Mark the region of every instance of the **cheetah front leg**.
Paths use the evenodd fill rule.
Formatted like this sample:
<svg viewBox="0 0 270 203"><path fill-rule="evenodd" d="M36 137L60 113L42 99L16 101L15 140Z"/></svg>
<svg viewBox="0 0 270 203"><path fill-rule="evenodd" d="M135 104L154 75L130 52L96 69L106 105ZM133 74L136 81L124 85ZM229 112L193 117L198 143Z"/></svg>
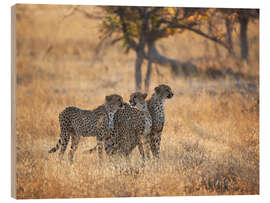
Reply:
<svg viewBox="0 0 270 203"><path fill-rule="evenodd" d="M160 158L160 150L161 134L163 132L159 131L161 132L151 132L150 139L150 145L153 156L158 159Z"/></svg>
<svg viewBox="0 0 270 203"><path fill-rule="evenodd" d="M138 148L143 161L143 165L144 167L145 157L145 156L143 144L141 140L139 138L138 143Z"/></svg>
<svg viewBox="0 0 270 203"><path fill-rule="evenodd" d="M145 147L143 147L145 151L146 159L149 160L150 160L150 149L151 151L150 146L150 135L144 135L143 140L143 146Z"/></svg>
<svg viewBox="0 0 270 203"><path fill-rule="evenodd" d="M99 161L102 161L103 157L103 142L101 140L97 140L97 144L98 156Z"/></svg>
<svg viewBox="0 0 270 203"><path fill-rule="evenodd" d="M103 136L101 134L97 134L99 135L96 137L97 144L98 158L99 165L101 165L103 158Z"/></svg>

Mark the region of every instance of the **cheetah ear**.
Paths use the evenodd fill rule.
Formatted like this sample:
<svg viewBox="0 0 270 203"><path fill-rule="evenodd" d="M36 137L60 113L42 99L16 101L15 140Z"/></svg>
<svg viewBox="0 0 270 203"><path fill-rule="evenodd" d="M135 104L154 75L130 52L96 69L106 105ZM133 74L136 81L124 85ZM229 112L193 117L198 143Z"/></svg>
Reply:
<svg viewBox="0 0 270 203"><path fill-rule="evenodd" d="M159 86L155 88L155 91L158 95L160 92L160 87Z"/></svg>
<svg viewBox="0 0 270 203"><path fill-rule="evenodd" d="M143 96L144 100L147 96L147 93L144 93Z"/></svg>
<svg viewBox="0 0 270 203"><path fill-rule="evenodd" d="M111 96L106 96L105 98L106 102L110 102L111 100Z"/></svg>

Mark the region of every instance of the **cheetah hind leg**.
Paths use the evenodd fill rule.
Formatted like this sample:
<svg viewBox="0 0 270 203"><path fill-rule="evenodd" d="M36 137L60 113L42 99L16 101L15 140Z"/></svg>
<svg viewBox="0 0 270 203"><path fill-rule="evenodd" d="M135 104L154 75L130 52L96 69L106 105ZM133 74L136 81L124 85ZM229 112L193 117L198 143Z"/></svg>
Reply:
<svg viewBox="0 0 270 203"><path fill-rule="evenodd" d="M72 132L71 148L69 154L69 160L72 165L73 163L73 159L75 151L77 150L80 138L80 136L76 134L74 134Z"/></svg>

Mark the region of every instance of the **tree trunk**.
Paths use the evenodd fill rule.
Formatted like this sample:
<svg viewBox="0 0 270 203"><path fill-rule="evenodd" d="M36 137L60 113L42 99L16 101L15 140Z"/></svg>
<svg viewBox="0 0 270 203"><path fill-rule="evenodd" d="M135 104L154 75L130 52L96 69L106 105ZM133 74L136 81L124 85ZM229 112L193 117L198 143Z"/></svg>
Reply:
<svg viewBox="0 0 270 203"><path fill-rule="evenodd" d="M148 60L148 64L147 71L145 79L145 91L148 92L149 90L150 83L152 70L152 58L153 52L152 54L153 50L153 43L149 43L148 46L148 55L149 59Z"/></svg>
<svg viewBox="0 0 270 203"><path fill-rule="evenodd" d="M148 92L149 90L150 83L152 70L152 61L153 60L149 59L148 64L146 76L145 81L145 91Z"/></svg>
<svg viewBox="0 0 270 203"><path fill-rule="evenodd" d="M244 60L248 60L248 43L247 34L248 22L248 18L246 17L241 17L239 18L240 28L240 38L241 54L241 58Z"/></svg>
<svg viewBox="0 0 270 203"><path fill-rule="evenodd" d="M139 41L137 50L136 51L137 55L135 67L135 71L136 87L136 91L137 91L141 90L142 86L142 70L141 72L142 66L141 68L144 58L144 49L146 41L145 37L145 33L148 29L148 20L149 16L147 14L147 9L146 7L142 7L142 9L139 9L139 12L141 16L142 20L142 25L140 29Z"/></svg>
<svg viewBox="0 0 270 203"><path fill-rule="evenodd" d="M235 56L233 45L232 36L232 25L229 19L226 18L225 22L226 26L227 34L227 42L229 47L228 48L229 54L232 54L230 55Z"/></svg>
<svg viewBox="0 0 270 203"><path fill-rule="evenodd" d="M135 79L136 91L137 91L141 90L142 84L142 73L141 68L143 61L144 57L143 59L143 52L140 48L136 53L136 57L135 70Z"/></svg>

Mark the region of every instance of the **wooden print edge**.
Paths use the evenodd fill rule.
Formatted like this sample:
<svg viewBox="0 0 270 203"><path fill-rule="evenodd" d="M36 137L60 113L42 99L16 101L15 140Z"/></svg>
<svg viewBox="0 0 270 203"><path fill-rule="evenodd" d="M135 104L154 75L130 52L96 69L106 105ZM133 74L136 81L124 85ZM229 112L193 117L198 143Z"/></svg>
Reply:
<svg viewBox="0 0 270 203"><path fill-rule="evenodd" d="M16 5L11 6L11 197L16 199Z"/></svg>

